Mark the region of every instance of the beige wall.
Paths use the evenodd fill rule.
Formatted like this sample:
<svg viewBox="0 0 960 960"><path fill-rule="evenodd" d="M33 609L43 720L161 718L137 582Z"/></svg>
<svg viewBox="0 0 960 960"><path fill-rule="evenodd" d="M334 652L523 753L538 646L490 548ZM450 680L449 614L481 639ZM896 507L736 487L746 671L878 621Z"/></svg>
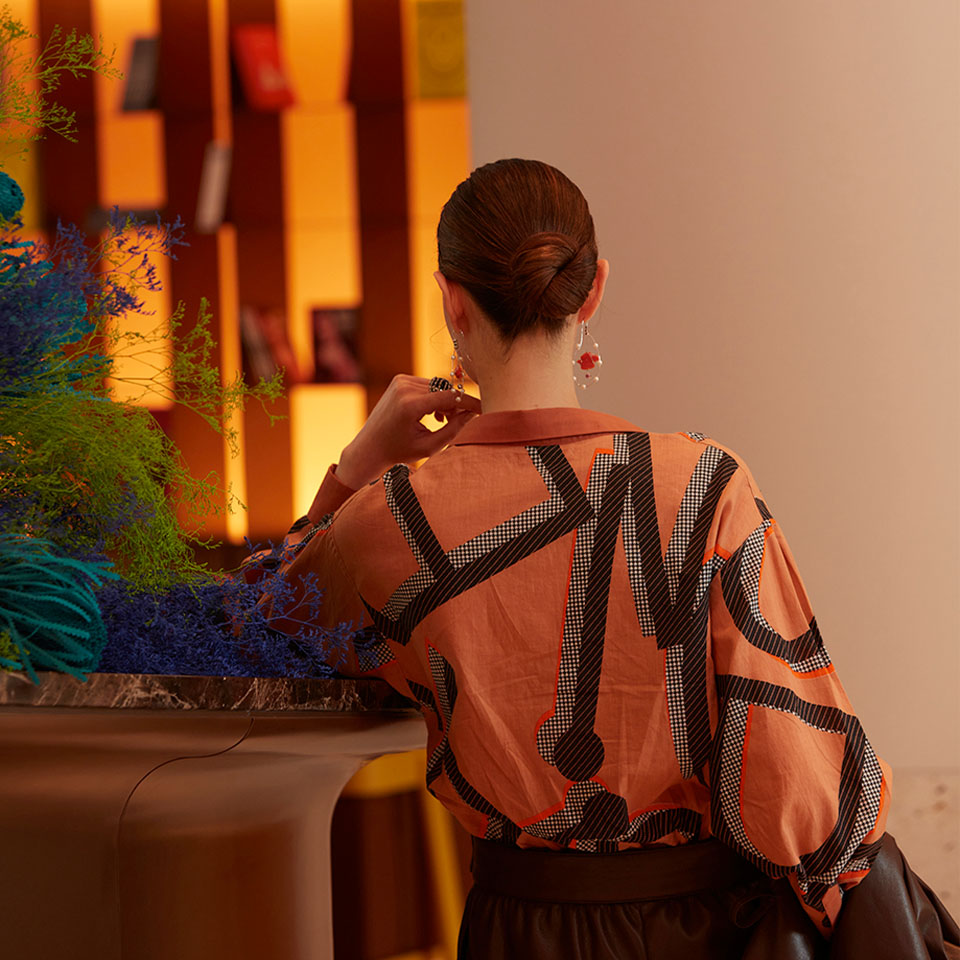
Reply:
<svg viewBox="0 0 960 960"><path fill-rule="evenodd" d="M586 401L653 430L701 429L746 457L792 545L840 676L877 750L898 769L960 765L960 650L958 482L960 323L958 272L960 125L957 0L815 0L805 3L593 0L473 0L467 5L474 164L505 156L533 156L556 164L580 184L592 204L603 254L613 263L608 295L595 331L604 353L603 381Z"/></svg>

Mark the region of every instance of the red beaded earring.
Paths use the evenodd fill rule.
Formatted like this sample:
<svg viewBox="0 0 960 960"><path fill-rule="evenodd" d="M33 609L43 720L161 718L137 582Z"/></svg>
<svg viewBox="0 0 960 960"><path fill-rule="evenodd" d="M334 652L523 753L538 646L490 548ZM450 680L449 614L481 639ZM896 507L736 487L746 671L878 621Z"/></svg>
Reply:
<svg viewBox="0 0 960 960"><path fill-rule="evenodd" d="M588 330L588 320L580 321L579 338L574 352L573 365L573 378L575 383L580 389L584 389L599 380L599 368L603 364L599 346Z"/></svg>

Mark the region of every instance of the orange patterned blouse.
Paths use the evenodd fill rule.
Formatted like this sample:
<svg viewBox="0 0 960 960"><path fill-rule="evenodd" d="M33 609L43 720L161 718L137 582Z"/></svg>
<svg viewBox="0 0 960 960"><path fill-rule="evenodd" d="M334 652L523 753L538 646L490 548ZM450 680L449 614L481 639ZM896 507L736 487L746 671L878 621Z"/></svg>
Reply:
<svg viewBox="0 0 960 960"><path fill-rule="evenodd" d="M400 464L356 494L338 482L331 468L306 519L296 523L287 541L295 554L286 571L295 588L303 574L315 574L324 590L323 623L351 621L357 628L346 673L380 676L420 705L428 728L427 787L473 835L520 845L607 852L634 846L680 844L715 836L773 877L786 875L821 931L828 936L844 893L868 872L884 829L891 774L867 741L830 661L789 548L746 465L736 454L699 434L651 434L615 417L577 408L482 414L463 429L454 443L413 471Z"/></svg>

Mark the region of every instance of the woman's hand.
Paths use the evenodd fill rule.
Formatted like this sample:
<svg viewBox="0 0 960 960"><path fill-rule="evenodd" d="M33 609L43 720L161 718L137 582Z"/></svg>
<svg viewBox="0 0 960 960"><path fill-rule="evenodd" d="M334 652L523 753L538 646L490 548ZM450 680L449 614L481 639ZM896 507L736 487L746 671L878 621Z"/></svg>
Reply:
<svg viewBox="0 0 960 960"><path fill-rule="evenodd" d="M395 376L355 438L343 451L335 473L342 483L355 490L376 479L395 463L412 463L435 453L452 441L466 423L481 412L480 400L466 394L457 403L455 390L429 392L429 379L400 374ZM419 421L431 412L439 422L447 421L445 426L432 432Z"/></svg>

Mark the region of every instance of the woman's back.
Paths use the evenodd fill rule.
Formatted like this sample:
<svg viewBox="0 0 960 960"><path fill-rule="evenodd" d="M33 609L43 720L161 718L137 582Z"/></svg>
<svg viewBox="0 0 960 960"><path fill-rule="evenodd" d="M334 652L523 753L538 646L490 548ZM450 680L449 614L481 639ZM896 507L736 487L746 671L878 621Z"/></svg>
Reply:
<svg viewBox="0 0 960 960"><path fill-rule="evenodd" d="M326 534L310 543L296 563L359 598L350 611L334 596L340 616L369 623L369 640L357 646L357 672L376 671L421 704L429 729L427 785L474 836L517 844L605 852L649 844L674 845L718 835L769 873L797 863L796 882L809 912L821 920L839 910L839 882L854 880L882 827L883 770L861 733L823 647L791 556L745 465L736 456L697 434L648 434L615 417L576 408L490 413L465 426L454 444L413 472L400 465L353 497Z"/></svg>
<svg viewBox="0 0 960 960"><path fill-rule="evenodd" d="M742 460L700 434L650 434L617 418L579 409L577 389L595 381L603 360L588 327L602 299L610 265L599 257L592 217L580 190L558 170L538 161L504 160L479 168L455 190L439 218L437 279L453 350L451 380L396 376L288 541L297 554L286 570L295 592L308 577L325 591L318 624L351 622L346 671L381 676L420 704L428 727L427 785L474 837L473 877L457 956L482 958L819 956L839 915L843 897L881 863L880 898L862 897L847 943L880 928L892 899L883 884L904 875L883 836L890 773L873 752L834 672L786 541ZM305 588L274 622L297 629L311 616ZM879 939L896 951L925 922L913 917ZM770 905L771 876L778 898L751 935L758 900ZM464 372L478 384L482 403L462 392ZM433 434L420 421L428 413L448 422ZM402 465L429 457L416 472Z"/></svg>

